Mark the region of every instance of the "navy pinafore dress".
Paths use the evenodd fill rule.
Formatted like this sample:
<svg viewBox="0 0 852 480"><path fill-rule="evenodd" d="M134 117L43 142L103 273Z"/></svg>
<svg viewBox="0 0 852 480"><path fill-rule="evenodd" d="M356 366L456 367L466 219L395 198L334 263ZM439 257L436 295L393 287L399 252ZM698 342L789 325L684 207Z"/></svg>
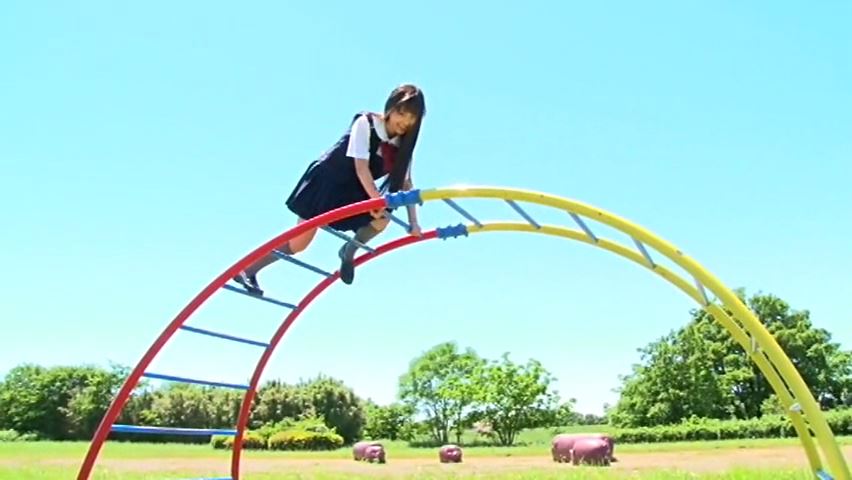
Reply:
<svg viewBox="0 0 852 480"><path fill-rule="evenodd" d="M363 112L354 116L347 132L328 150L319 159L312 161L285 202L287 207L300 218L308 219L346 205L369 199L356 173L354 159L346 154L352 124L362 115L366 115L370 128L369 157L369 168L372 178L376 180L388 175L392 168L397 147L382 140L376 131L372 114ZM356 231L374 219L368 212L330 223L329 226L339 231Z"/></svg>

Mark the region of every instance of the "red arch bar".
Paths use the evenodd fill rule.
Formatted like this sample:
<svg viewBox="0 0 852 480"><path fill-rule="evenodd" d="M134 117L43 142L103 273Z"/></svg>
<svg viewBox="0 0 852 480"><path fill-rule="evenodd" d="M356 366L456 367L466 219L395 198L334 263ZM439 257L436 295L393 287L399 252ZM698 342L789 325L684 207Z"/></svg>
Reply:
<svg viewBox="0 0 852 480"><path fill-rule="evenodd" d="M339 278L339 270L332 275L322 280L300 301L297 307L289 313L273 336L263 354L259 359L243 401L237 423L237 432L233 444L231 468L231 479L239 480L243 438L248 421L252 403L255 397L260 378L272 354L283 337L305 308ZM427 240L438 238L437 230L432 230L424 233L419 237L409 236L400 238L387 243L376 248L374 253L367 253L357 258L354 263L357 266L396 249Z"/></svg>
<svg viewBox="0 0 852 480"><path fill-rule="evenodd" d="M211 296L242 270L292 238L301 234L312 228L324 226L335 221L369 211L388 207L386 196L348 205L325 213L303 222L275 237L259 247L234 264L209 284L177 314L149 348L128 376L99 424L77 476L77 480L88 480L101 449L120 413L143 374L152 361L174 334L197 309ZM285 320L262 357L263 365L259 361L258 366L265 366L275 346L286 331ZM295 319L293 313L298 311L311 300L323 290L326 286L316 292L317 287L303 299L287 318ZM257 368L249 392L254 392L259 375ZM421 240L416 237L409 237L413 241ZM239 458L237 454L235 462L239 465ZM244 407L251 402L244 402ZM242 438L240 433L240 448ZM233 446L237 447L236 440Z"/></svg>

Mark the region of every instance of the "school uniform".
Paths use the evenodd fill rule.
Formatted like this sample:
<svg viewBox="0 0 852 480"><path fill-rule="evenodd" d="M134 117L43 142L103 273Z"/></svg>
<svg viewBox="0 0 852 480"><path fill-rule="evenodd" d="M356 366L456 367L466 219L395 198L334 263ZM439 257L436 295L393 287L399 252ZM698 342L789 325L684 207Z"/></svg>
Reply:
<svg viewBox="0 0 852 480"><path fill-rule="evenodd" d="M399 137L389 138L383 120L377 115L367 112L361 112L354 117L349 130L328 150L319 159L312 161L285 202L287 207L300 218L308 219L343 206L365 200L369 198L357 175L354 158L368 159L370 173L374 181L386 176L391 171L399 144ZM356 231L374 219L368 212L344 219L328 224L333 228L340 231Z"/></svg>

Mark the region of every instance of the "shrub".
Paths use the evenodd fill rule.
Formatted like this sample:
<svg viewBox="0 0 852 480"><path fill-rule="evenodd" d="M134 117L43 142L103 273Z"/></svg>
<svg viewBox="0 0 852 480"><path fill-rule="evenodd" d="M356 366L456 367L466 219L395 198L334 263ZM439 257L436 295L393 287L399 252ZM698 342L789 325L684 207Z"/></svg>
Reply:
<svg viewBox="0 0 852 480"><path fill-rule="evenodd" d="M330 432L315 432L300 430L290 430L274 434L268 439L268 448L271 450L333 450L343 446L343 439L340 435Z"/></svg>
<svg viewBox="0 0 852 480"><path fill-rule="evenodd" d="M215 449L228 449L232 447L233 437L229 436L215 435L211 437L211 446Z"/></svg>
<svg viewBox="0 0 852 480"><path fill-rule="evenodd" d="M247 432L243 439L243 449L254 450L262 450L267 448L267 439L258 433L252 432Z"/></svg>
<svg viewBox="0 0 852 480"><path fill-rule="evenodd" d="M772 438L797 436L789 416L783 415L766 415L759 418L739 420L728 420L692 418L679 424L621 429L616 430L613 434L615 441L625 443L649 443L683 441L733 439ZM825 411L826 420L835 435L852 435L852 409Z"/></svg>
<svg viewBox="0 0 852 480"><path fill-rule="evenodd" d="M34 441L39 440L38 434L34 433L30 433L20 434L16 431L12 429L6 430L0 430L0 442L15 442Z"/></svg>
<svg viewBox="0 0 852 480"><path fill-rule="evenodd" d="M267 443L266 438L255 432L246 432L243 438L242 448L249 450L259 450L266 449ZM211 437L211 446L215 449L232 449L233 445L234 437L230 436L221 436L217 435Z"/></svg>

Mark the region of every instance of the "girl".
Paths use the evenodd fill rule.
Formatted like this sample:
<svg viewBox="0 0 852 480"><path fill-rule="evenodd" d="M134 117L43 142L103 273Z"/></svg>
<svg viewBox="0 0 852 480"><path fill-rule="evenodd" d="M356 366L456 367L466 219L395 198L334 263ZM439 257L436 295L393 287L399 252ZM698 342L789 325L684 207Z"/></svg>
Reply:
<svg viewBox="0 0 852 480"><path fill-rule="evenodd" d="M424 93L415 85L405 84L393 90L385 103L384 114L366 112L356 115L348 132L317 160L311 162L286 201L288 208L298 216L298 223L345 205L382 196L374 181L385 176L381 189L393 192L412 189L411 160L423 117L426 111ZM390 221L385 210L376 210L334 222L328 225L339 231L355 231L354 239L365 244L385 229ZM275 255L269 253L233 278L252 294L263 295L256 277L259 271L277 260ZM341 281L350 285L354 278L353 262L357 244L350 240L339 251ZM278 251L290 255L303 251L313 240L317 229L313 228L278 247ZM415 206L409 206L407 210L412 235L420 235Z"/></svg>

